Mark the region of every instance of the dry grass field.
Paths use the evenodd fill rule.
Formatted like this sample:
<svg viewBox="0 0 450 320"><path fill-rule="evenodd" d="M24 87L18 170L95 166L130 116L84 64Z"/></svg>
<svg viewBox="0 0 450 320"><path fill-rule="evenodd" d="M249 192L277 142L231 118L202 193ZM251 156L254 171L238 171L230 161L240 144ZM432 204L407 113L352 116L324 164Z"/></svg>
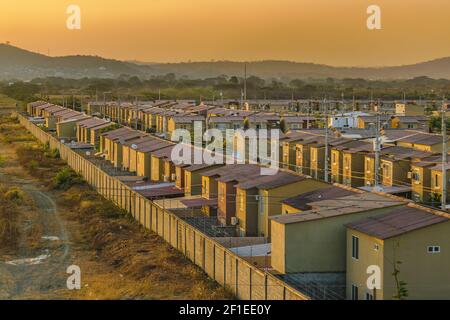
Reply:
<svg viewBox="0 0 450 320"><path fill-rule="evenodd" d="M120 209L96 193L60 160L55 152L40 144L16 122L3 114L0 118L0 147L1 151L0 168L0 209L0 299L227 299L233 297L184 257L155 234L145 230ZM81 268L81 290L70 290L66 289L67 267L74 264Z"/></svg>

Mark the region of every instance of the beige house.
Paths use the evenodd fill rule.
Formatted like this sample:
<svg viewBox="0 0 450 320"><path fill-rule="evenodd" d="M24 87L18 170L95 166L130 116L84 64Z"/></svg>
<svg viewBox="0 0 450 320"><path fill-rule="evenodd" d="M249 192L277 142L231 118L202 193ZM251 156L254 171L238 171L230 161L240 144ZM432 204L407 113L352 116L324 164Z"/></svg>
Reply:
<svg viewBox="0 0 450 320"><path fill-rule="evenodd" d="M56 132L58 137L61 138L72 139L76 139L77 137L77 124L91 117L82 114L80 115L75 117L67 120L61 121L56 124Z"/></svg>
<svg viewBox="0 0 450 320"><path fill-rule="evenodd" d="M442 172L442 164L438 164L430 168L431 192L430 196L432 201L438 205L440 205L442 195L443 191L443 184L444 184ZM450 165L447 163L445 167L447 178L447 204L450 200Z"/></svg>
<svg viewBox="0 0 450 320"><path fill-rule="evenodd" d="M398 208L391 209L383 215L373 216L347 224L346 247L347 256L346 263L347 299L360 300L380 300L399 299L399 289L397 283L402 282L402 286L407 292L406 299L448 299L450 295L450 276L448 270L450 270L450 243L449 239L450 229L450 215L441 212L423 208L413 205L409 205ZM367 283L368 278L374 271L374 267L379 269L380 288L368 288ZM394 277L395 270L399 273Z"/></svg>
<svg viewBox="0 0 450 320"><path fill-rule="evenodd" d="M403 116L422 116L426 113L425 112L424 106L419 105L415 104L397 103L395 105L395 111L396 115Z"/></svg>
<svg viewBox="0 0 450 320"><path fill-rule="evenodd" d="M373 151L373 144L363 141L355 140L331 148L331 159L330 163L331 169L331 181L337 183L341 183L348 186L355 187L364 186L364 155Z"/></svg>
<svg viewBox="0 0 450 320"><path fill-rule="evenodd" d="M40 106L48 104L46 101L36 101L27 104L27 113L30 115L34 116L36 114L35 109Z"/></svg>
<svg viewBox="0 0 450 320"><path fill-rule="evenodd" d="M236 186L236 216L238 221L237 228L238 234L242 236L262 236L270 239L269 216L278 215L282 213L282 203L283 199L327 186L326 183L310 179L305 176L279 170L277 174L268 176L258 175L237 184Z"/></svg>
<svg viewBox="0 0 450 320"><path fill-rule="evenodd" d="M357 194L330 199L326 199L309 203L313 209L295 214L288 214L271 217L272 251L272 267L278 272L283 274L290 273L333 273L346 271L346 231L345 224L360 220L363 218L376 216L384 213L395 207L404 206L404 201L388 199L383 196L373 193L357 193Z"/></svg>

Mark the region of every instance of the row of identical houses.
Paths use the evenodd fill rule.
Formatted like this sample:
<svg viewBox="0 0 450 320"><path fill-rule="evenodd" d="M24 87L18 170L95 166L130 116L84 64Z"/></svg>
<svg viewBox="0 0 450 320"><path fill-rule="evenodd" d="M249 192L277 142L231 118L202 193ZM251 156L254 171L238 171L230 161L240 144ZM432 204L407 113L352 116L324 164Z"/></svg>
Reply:
<svg viewBox="0 0 450 320"><path fill-rule="evenodd" d="M440 141L433 135L414 130L384 130L381 164L382 183L388 192L368 192L364 189L373 182L373 142L361 133L347 136L338 131L332 131L328 141L330 152L330 183L324 182L324 157L325 137L322 129L292 130L282 136L280 155L281 168L275 175L261 176L261 166L257 164L229 164L179 163L171 158L176 145L166 139L107 120L69 111L70 117L55 118L55 129L52 124L54 106L44 102L28 104L29 115L36 119L42 119L43 126L63 140L72 141L71 145L88 146L94 149L95 157L120 171L133 175L121 177L134 189L201 229L210 236L220 240L232 250L255 265L269 271L314 299L394 299L399 293L398 282L402 281L410 299L446 299L450 294L448 270L450 266L450 214L427 208L392 194L422 191L422 197L428 191L439 192L437 185L426 185L435 179L434 172L439 172ZM368 270L374 270L377 279L375 287L368 285ZM190 146L192 160L197 149ZM424 185L415 186L416 179Z"/></svg>
<svg viewBox="0 0 450 320"><path fill-rule="evenodd" d="M159 134L169 139L172 132L177 129L182 129L193 130L193 125L194 121L202 122L203 128L218 129L222 131L229 129L242 129L246 128L261 129L281 128L285 131L306 128L316 128L319 124L319 118L307 116L300 116L291 113L287 113L282 116L278 113L271 113L247 110L231 109L213 105L197 105L193 102L187 101L158 101L154 102L146 102L141 105L137 104L112 102L106 103L89 103L87 107L87 112L89 115L106 117L111 120L144 131Z"/></svg>

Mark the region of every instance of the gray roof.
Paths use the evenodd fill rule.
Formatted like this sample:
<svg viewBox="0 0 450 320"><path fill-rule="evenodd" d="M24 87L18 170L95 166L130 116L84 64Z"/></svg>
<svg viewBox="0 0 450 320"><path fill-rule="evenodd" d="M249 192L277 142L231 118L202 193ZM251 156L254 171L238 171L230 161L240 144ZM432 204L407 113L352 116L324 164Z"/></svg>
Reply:
<svg viewBox="0 0 450 320"><path fill-rule="evenodd" d="M367 234L383 240L401 235L405 233L430 226L435 224L449 221L448 216L436 214L410 206L406 206L404 207L398 208L380 216L370 217L353 223L347 224L347 227Z"/></svg>

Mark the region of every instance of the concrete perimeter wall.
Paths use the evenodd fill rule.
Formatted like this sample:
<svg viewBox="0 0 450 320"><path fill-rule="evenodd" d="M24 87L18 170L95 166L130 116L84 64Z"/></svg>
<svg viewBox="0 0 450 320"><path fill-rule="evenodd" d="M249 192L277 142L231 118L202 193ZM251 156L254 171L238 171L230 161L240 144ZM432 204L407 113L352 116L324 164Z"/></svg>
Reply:
<svg viewBox="0 0 450 320"><path fill-rule="evenodd" d="M255 267L229 250L218 242L204 234L200 231L172 213L164 210L153 202L140 195L117 179L107 174L95 165L28 120L24 115L15 114L22 125L36 137L42 143L49 143L50 147L58 149L62 159L66 161L71 168L78 173L99 193L105 198L112 201L118 206L126 210L142 225L147 229L156 233L172 246L177 249L198 266L210 277L233 293L238 299L253 300L308 300L308 297L269 273Z"/></svg>

